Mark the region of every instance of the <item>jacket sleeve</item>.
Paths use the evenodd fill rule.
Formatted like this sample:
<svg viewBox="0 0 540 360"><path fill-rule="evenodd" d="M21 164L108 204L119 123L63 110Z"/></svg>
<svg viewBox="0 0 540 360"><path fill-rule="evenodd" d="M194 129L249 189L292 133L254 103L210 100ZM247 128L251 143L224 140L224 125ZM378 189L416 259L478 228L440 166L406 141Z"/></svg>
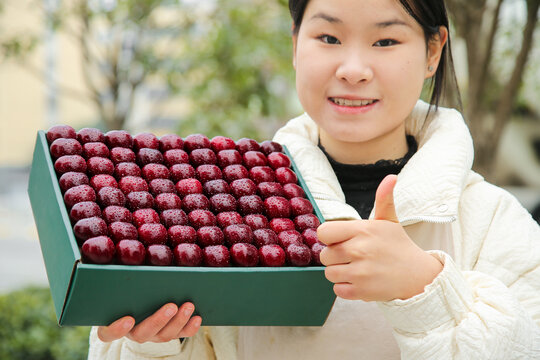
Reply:
<svg viewBox="0 0 540 360"><path fill-rule="evenodd" d="M471 186L464 192L460 207L459 223L456 227L454 235L461 239L456 242L456 263L448 254L438 251L431 252L444 264L443 270L431 284L426 287L423 293L409 299L379 303L380 308L394 328L394 334L401 350L403 359L540 359L540 228L530 215L511 195L489 184L483 182Z"/></svg>
<svg viewBox="0 0 540 360"><path fill-rule="evenodd" d="M193 337L186 339L182 344L179 340L175 340L165 343L158 343L148 342L140 344L124 337L118 340L110 342L102 342L97 335L97 327L92 327L89 340L90 344L88 358L90 360L149 360L153 359L168 360L235 360L237 357L236 351L237 333L237 329L233 327L204 327Z"/></svg>

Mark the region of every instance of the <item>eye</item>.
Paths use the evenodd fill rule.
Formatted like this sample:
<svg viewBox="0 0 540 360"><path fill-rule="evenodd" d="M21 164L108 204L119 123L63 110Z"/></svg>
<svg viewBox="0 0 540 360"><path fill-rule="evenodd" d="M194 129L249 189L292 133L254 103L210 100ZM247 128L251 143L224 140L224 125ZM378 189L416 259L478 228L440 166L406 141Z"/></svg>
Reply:
<svg viewBox="0 0 540 360"><path fill-rule="evenodd" d="M395 45L399 44L399 42L395 40L391 39L382 39L384 40L380 40L374 43L374 46L382 47L386 47Z"/></svg>
<svg viewBox="0 0 540 360"><path fill-rule="evenodd" d="M333 45L340 44L339 40L335 37L330 35L321 35L317 37L317 38L323 42L323 43Z"/></svg>

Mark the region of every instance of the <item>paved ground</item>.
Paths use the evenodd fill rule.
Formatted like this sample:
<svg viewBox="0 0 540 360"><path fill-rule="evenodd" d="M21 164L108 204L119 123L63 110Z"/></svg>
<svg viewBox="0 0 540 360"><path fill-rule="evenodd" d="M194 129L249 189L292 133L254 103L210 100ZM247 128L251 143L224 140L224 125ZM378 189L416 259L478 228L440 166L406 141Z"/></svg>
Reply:
<svg viewBox="0 0 540 360"><path fill-rule="evenodd" d="M29 172L29 168L0 168L0 294L31 284L48 286L46 274L31 208L27 193L27 185Z"/></svg>

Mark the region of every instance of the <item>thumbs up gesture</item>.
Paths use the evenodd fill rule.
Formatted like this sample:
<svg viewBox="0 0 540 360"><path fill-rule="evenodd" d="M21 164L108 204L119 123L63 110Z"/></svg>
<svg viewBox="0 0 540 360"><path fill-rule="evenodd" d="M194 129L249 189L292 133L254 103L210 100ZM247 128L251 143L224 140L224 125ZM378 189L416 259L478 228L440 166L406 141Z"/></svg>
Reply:
<svg viewBox="0 0 540 360"><path fill-rule="evenodd" d="M328 246L320 254L321 262L326 266L325 275L328 280L334 283L334 292L341 298L352 300L377 301L387 301L397 299L406 299L423 292L425 286L431 283L443 268L439 260L424 251L412 241L399 222L396 214L393 195L393 191L398 176L390 175L383 179L376 192L374 220L329 221L320 225L317 231L319 240Z"/></svg>

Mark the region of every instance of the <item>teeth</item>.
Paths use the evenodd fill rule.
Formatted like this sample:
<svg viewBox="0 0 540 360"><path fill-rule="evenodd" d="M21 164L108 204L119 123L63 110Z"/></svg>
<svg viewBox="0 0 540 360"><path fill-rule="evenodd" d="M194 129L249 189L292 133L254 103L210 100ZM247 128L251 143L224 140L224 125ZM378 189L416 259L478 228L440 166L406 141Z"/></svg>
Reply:
<svg viewBox="0 0 540 360"><path fill-rule="evenodd" d="M338 105L345 106L350 106L354 107L365 106L371 104L375 102L375 100L352 100L340 98L331 98L332 101Z"/></svg>

